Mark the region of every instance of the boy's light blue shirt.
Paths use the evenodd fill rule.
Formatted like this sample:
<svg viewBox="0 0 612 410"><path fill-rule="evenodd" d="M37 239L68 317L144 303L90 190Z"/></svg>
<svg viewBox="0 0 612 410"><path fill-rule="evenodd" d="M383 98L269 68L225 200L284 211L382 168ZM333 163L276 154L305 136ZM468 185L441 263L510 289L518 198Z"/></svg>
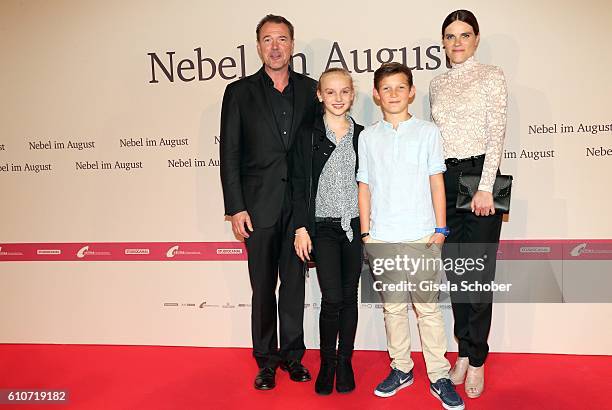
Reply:
<svg viewBox="0 0 612 410"><path fill-rule="evenodd" d="M371 195L371 219L370 234L372 238L387 242L396 242L417 240L433 233L436 226L429 179L431 175L442 173L446 170L445 166L439 129L432 123L412 117L400 123L396 131L389 122L382 120L364 129L360 135L358 150L359 160L358 181L368 184Z"/></svg>

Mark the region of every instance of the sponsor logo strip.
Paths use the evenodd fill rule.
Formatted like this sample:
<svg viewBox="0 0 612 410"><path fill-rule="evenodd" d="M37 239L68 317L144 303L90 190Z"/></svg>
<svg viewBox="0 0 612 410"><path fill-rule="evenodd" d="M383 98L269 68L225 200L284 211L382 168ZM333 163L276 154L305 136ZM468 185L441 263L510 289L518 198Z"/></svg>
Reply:
<svg viewBox="0 0 612 410"><path fill-rule="evenodd" d="M175 242L115 243L109 242L93 243L14 243L0 244L0 262L15 261L245 261L248 257L243 243L239 242Z"/></svg>
<svg viewBox="0 0 612 410"><path fill-rule="evenodd" d="M103 242L101 243L12 243L0 244L0 262L21 261L247 261L247 254L244 244L240 242L165 242L119 243ZM497 260L612 260L612 239L580 240L573 239L569 240L505 240L500 242L497 256Z"/></svg>

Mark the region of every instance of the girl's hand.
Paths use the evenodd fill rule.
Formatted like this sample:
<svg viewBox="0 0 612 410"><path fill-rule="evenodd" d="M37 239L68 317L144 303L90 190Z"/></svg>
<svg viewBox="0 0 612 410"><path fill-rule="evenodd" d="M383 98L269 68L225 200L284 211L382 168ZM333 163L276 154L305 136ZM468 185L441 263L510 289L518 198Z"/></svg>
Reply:
<svg viewBox="0 0 612 410"><path fill-rule="evenodd" d="M306 228L303 227L296 230L296 233L294 243L294 247L297 255L304 263L306 260L310 261L310 254L312 250L312 242Z"/></svg>

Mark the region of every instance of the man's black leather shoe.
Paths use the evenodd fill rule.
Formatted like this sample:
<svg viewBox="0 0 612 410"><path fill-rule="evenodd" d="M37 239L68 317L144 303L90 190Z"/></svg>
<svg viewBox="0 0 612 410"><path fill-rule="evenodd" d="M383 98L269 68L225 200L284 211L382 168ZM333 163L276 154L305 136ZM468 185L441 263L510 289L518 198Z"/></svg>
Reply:
<svg viewBox="0 0 612 410"><path fill-rule="evenodd" d="M265 367L260 369L255 379L254 387L259 390L269 390L275 388L275 377L276 369L268 367Z"/></svg>
<svg viewBox="0 0 612 410"><path fill-rule="evenodd" d="M298 382L305 382L311 380L311 376L308 370L302 365L300 361L296 360L289 360L280 364L281 369L288 372L291 380Z"/></svg>

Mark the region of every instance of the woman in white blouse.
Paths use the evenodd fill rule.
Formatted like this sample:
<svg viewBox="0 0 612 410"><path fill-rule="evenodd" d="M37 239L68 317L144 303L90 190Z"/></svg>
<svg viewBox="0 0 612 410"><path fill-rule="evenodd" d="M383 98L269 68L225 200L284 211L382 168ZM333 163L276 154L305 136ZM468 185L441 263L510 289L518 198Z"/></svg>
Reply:
<svg viewBox="0 0 612 410"><path fill-rule="evenodd" d="M446 271L450 283L460 283L464 281L490 282L494 279L496 256L503 216L495 212L492 191L502 154L505 134L507 95L504 75L499 67L479 63L474 56L480 40L479 26L475 16L468 10L457 10L448 15L442 24L442 39L446 54L451 64L449 71L434 78L430 85L430 100L433 120L441 130L446 166L445 181L447 201L447 224L451 230L444 248L444 258L463 259L468 258L484 260L484 269L463 274L452 270ZM491 292L451 292L452 307L455 321L454 333L459 345L459 356L451 372L451 381L455 384L465 383L465 389L468 397L475 398L481 395L484 389L484 365L489 349L487 341L491 323L492 297ZM460 213L456 208L459 176L463 173L481 174L480 183L471 203L472 213Z"/></svg>

